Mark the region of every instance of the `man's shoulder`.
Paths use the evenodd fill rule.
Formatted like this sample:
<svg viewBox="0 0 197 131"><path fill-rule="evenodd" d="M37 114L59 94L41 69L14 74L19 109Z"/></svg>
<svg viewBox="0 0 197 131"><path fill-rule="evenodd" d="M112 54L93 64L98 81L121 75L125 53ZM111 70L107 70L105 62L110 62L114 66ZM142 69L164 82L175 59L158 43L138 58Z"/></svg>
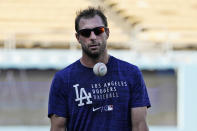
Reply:
<svg viewBox="0 0 197 131"><path fill-rule="evenodd" d="M138 66L127 61L117 58L113 56L111 56L114 62L117 63L120 68L123 68L126 69L124 68L129 69L138 70Z"/></svg>
<svg viewBox="0 0 197 131"><path fill-rule="evenodd" d="M72 71L70 70L77 69L78 63L79 65L79 60L76 61L62 69L56 72L56 75L63 76L67 75Z"/></svg>

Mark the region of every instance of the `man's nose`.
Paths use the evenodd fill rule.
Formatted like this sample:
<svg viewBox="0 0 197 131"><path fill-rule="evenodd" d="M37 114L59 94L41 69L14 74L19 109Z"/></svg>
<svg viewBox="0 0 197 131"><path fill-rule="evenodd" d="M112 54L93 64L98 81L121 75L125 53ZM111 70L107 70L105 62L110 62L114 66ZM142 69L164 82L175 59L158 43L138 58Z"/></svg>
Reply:
<svg viewBox="0 0 197 131"><path fill-rule="evenodd" d="M94 32L92 31L91 30L90 39L96 39L96 36Z"/></svg>

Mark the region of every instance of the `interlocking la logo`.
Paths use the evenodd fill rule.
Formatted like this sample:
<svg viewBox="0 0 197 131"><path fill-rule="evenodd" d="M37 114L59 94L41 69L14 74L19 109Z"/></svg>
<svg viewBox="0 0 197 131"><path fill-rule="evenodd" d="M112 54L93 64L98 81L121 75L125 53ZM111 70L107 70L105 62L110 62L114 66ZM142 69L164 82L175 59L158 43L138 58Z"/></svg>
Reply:
<svg viewBox="0 0 197 131"><path fill-rule="evenodd" d="M84 105L83 100L86 99L86 101L87 99L86 104L92 104L92 101L89 99L92 98L91 93L89 93L87 94L84 88L81 88L80 91L80 98L79 95L78 88L79 84L76 84L72 86L75 88L76 96L76 97L75 101L79 101L78 107L79 106L83 106Z"/></svg>

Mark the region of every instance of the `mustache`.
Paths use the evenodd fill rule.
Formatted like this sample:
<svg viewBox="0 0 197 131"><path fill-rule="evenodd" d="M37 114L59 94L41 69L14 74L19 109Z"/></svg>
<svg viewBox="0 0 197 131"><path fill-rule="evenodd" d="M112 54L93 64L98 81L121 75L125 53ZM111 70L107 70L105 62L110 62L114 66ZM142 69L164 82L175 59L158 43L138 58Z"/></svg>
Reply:
<svg viewBox="0 0 197 131"><path fill-rule="evenodd" d="M94 46L100 46L100 43L98 42L94 42L96 41L89 43L88 45L89 47Z"/></svg>

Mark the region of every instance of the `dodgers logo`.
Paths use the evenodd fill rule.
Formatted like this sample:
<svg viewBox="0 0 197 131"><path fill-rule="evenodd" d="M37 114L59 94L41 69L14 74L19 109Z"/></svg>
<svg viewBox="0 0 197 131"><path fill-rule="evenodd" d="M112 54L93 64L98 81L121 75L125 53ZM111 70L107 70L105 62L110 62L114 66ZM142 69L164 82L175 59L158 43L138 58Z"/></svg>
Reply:
<svg viewBox="0 0 197 131"><path fill-rule="evenodd" d="M80 88L80 94L78 90L79 84L75 84L76 85L73 85L74 89L75 87L76 97L75 101L79 101L78 107L79 106L84 106L85 105L83 101L86 100L86 104L92 104L92 101L89 99L92 98L91 93L87 92L89 93L86 92L84 88Z"/></svg>

